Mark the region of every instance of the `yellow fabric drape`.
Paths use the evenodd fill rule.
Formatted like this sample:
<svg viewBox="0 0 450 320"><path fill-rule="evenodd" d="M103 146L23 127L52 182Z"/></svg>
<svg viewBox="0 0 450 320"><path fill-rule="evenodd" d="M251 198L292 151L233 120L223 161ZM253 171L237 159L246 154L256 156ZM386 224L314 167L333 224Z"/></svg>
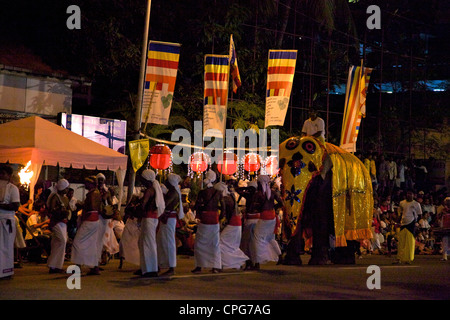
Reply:
<svg viewBox="0 0 450 320"><path fill-rule="evenodd" d="M284 163L281 173L284 187L286 214L293 234L295 233L299 217L301 216L306 195L309 184L315 175L319 174L324 165L324 161L328 156L332 163L332 194L334 225L336 240L336 247L347 246L347 240L361 240L373 238L371 230L373 203L373 193L370 175L363 163L355 156L332 144L328 143L324 144L310 136L302 138L291 138L280 144L280 158ZM299 154L301 154L301 161L305 164L298 176L292 175L293 166L298 165ZM313 142L316 148L313 153L307 152L303 147L306 142ZM310 172L307 167L310 162L318 169L314 172ZM298 146L292 149L292 145Z"/></svg>

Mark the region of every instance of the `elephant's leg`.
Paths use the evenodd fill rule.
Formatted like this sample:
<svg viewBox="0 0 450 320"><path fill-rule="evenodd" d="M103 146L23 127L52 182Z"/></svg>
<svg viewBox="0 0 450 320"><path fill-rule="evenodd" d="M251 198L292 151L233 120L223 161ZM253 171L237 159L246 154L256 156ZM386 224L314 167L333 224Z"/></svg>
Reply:
<svg viewBox="0 0 450 320"><path fill-rule="evenodd" d="M308 265L325 265L329 260L329 229L326 216L324 217L317 217L320 218L317 222L313 224L313 243L310 262L309 260ZM325 215L328 213L319 213L318 214Z"/></svg>
<svg viewBox="0 0 450 320"><path fill-rule="evenodd" d="M291 239L290 239L286 249L286 253L283 262L283 264L288 265L302 265L302 261L300 257L300 255L304 253L304 241L302 237L302 233L300 229L295 235L293 235Z"/></svg>
<svg viewBox="0 0 450 320"><path fill-rule="evenodd" d="M328 263L329 259L329 249L330 247L329 242L330 230L332 233L333 219L333 212L331 192L331 175L327 174L324 181L320 176L316 177L317 181L316 185L317 191L310 196L314 196L314 208L311 213L312 219L312 227L313 241L312 254L309 263L311 265L323 265Z"/></svg>
<svg viewBox="0 0 450 320"><path fill-rule="evenodd" d="M357 241L347 240L347 246L345 247L337 247L335 251L335 257L333 263L338 264L355 264L356 262L355 255L357 247L361 244Z"/></svg>

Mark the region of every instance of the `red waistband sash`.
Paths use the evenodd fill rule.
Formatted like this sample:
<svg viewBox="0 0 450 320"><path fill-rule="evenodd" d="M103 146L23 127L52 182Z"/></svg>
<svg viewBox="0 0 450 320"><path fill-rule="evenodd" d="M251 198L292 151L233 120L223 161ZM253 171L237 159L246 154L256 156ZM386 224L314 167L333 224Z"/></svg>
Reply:
<svg viewBox="0 0 450 320"><path fill-rule="evenodd" d="M274 234L277 234L277 231L281 224L279 217L276 215L274 210L263 210L261 214L261 219L264 220L271 220L276 219L276 222L274 230Z"/></svg>
<svg viewBox="0 0 450 320"><path fill-rule="evenodd" d="M99 219L99 212L97 211L90 211L85 214L83 214L82 219L84 221L98 221Z"/></svg>
<svg viewBox="0 0 450 320"><path fill-rule="evenodd" d="M263 220L271 220L275 219L276 215L275 216L275 211L273 210L263 210L261 213L260 219L261 218Z"/></svg>
<svg viewBox="0 0 450 320"><path fill-rule="evenodd" d="M204 211L200 213L200 222L203 224L210 224L208 225L218 224L219 222L219 215L217 211Z"/></svg>
<svg viewBox="0 0 450 320"><path fill-rule="evenodd" d="M247 213L245 217L247 219L260 219L260 213Z"/></svg>
<svg viewBox="0 0 450 320"><path fill-rule="evenodd" d="M151 218L158 219L158 212L153 210L149 210L144 214L143 218Z"/></svg>
<svg viewBox="0 0 450 320"><path fill-rule="evenodd" d="M230 218L229 225L234 226L242 226L242 221L240 217L241 216L235 215L234 215Z"/></svg>
<svg viewBox="0 0 450 320"><path fill-rule="evenodd" d="M162 223L167 224L168 219L171 218L177 218L177 212L175 211L165 211L159 218Z"/></svg>

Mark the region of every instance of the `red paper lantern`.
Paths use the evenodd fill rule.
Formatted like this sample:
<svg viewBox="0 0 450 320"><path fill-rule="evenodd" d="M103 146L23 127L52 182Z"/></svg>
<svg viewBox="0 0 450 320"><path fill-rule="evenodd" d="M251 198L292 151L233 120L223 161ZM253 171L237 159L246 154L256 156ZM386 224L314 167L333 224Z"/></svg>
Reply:
<svg viewBox="0 0 450 320"><path fill-rule="evenodd" d="M265 160L264 165L264 166L266 174L272 176L277 174L279 170L278 164L279 164L277 156L270 156Z"/></svg>
<svg viewBox="0 0 450 320"><path fill-rule="evenodd" d="M205 153L201 152L197 152L193 154L192 154L190 158L190 169L194 172L199 173L204 172L207 170L209 163L209 158Z"/></svg>
<svg viewBox="0 0 450 320"><path fill-rule="evenodd" d="M154 145L150 150L150 166L155 169L162 170L168 169L170 167L171 163L171 153L172 153L169 147L165 145Z"/></svg>
<svg viewBox="0 0 450 320"><path fill-rule="evenodd" d="M261 159L259 155L254 153L250 153L244 156L244 170L251 172L255 172L259 170L260 168L261 163Z"/></svg>
<svg viewBox="0 0 450 320"><path fill-rule="evenodd" d="M224 152L223 155L223 160L219 160L217 168L219 172L225 175L233 175L237 170L237 155L231 152Z"/></svg>

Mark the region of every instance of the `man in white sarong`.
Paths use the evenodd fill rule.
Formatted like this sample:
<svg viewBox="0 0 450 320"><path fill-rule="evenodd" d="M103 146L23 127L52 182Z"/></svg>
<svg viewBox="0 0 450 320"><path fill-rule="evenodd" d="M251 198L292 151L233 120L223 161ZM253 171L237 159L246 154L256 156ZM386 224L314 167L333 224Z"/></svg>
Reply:
<svg viewBox="0 0 450 320"><path fill-rule="evenodd" d="M274 201L275 199L280 207L282 203L282 200L278 193L272 190L270 186L270 177L267 175L260 175L258 178L258 189L255 195L254 204L257 209L260 213L260 217L254 229L252 236L252 243L253 249L251 252L251 259L254 266L254 269L259 270L261 264L271 261L278 262L281 252L279 245L275 238L275 232L277 228L277 217L274 208Z"/></svg>
<svg viewBox="0 0 450 320"><path fill-rule="evenodd" d="M164 197L159 183L156 179L156 175L153 170L147 169L142 172L142 179L146 189L143 197L141 200L141 204L144 215L141 221L141 231L139 240L140 258L140 272L136 273L144 277L158 277L158 256L157 249L156 234L159 218L163 214L165 207Z"/></svg>
<svg viewBox="0 0 450 320"><path fill-rule="evenodd" d="M97 190L96 176L91 176L85 179L85 185L88 192L83 207L81 219L81 224L75 236L72 248L72 253L71 260L74 264L83 265L90 267L89 275L100 275L98 264L99 263L98 250L98 241L99 219L102 198L98 188Z"/></svg>
<svg viewBox="0 0 450 320"><path fill-rule="evenodd" d="M214 189L213 183L216 179L216 175L213 171L209 170L206 174L204 181L206 188L199 192L195 206L196 215L200 220L197 230L194 245L194 255L196 267L191 271L194 273L200 273L202 267L207 268L212 268L212 273L217 273L221 271L222 267L220 248L220 236L219 213L219 202L222 208L225 207L223 202L222 193Z"/></svg>
<svg viewBox="0 0 450 320"><path fill-rule="evenodd" d="M242 198L245 199L244 220L242 231L241 243L240 248L248 257L253 256L251 252L253 249L252 241L253 237L252 238L253 231L260 217L260 212L254 210L259 210L259 208L255 208L254 203L254 197L256 193L257 187L257 181L251 181L247 183L243 182L239 182L239 187L236 191L240 196L238 199ZM245 271L253 268L250 258L246 262ZM240 200L237 201L240 203Z"/></svg>
<svg viewBox="0 0 450 320"><path fill-rule="evenodd" d="M64 272L63 267L65 256L66 245L68 236L67 231L67 225L70 207L69 204L69 200L66 196L67 190L68 192L69 182L65 179L60 179L56 185L57 192L51 194L48 199L48 209L51 217L49 226L52 232L50 255L47 262L49 269L49 273L60 273Z"/></svg>
<svg viewBox="0 0 450 320"><path fill-rule="evenodd" d="M224 269L240 269L249 258L240 248L242 229L242 223L241 216L238 209L237 202L234 196L234 193L230 193L227 186L224 182L219 182L214 185L215 189L222 193L223 199L226 207L222 209L227 221L226 225L220 234L220 244L222 267Z"/></svg>
<svg viewBox="0 0 450 320"><path fill-rule="evenodd" d="M179 184L181 180L181 176L171 173L168 176L168 191L164 194L165 204L165 211L158 220L160 220L159 229L157 235L157 239L158 261L160 268L168 268L168 270L161 275L168 276L175 274L175 268L177 264L177 255L176 238L175 236L177 219L183 219L184 215L182 197Z"/></svg>
<svg viewBox="0 0 450 320"><path fill-rule="evenodd" d="M16 228L15 213L18 209L20 205L20 197L18 188L9 182L13 172L12 168L6 165L1 165L0 168L0 279L10 279L14 273L14 243L16 235Z"/></svg>
<svg viewBox="0 0 450 320"><path fill-rule="evenodd" d="M112 206L113 202L112 197L105 183L106 177L101 173L96 175L97 187L101 195L102 201L102 210L100 210L99 219L98 242L97 246L98 252L99 264L104 265L106 264L106 260L101 258L106 256L106 252L105 245L109 247L109 234L107 235L108 228L108 224L113 216L107 216L103 209L107 206Z"/></svg>

